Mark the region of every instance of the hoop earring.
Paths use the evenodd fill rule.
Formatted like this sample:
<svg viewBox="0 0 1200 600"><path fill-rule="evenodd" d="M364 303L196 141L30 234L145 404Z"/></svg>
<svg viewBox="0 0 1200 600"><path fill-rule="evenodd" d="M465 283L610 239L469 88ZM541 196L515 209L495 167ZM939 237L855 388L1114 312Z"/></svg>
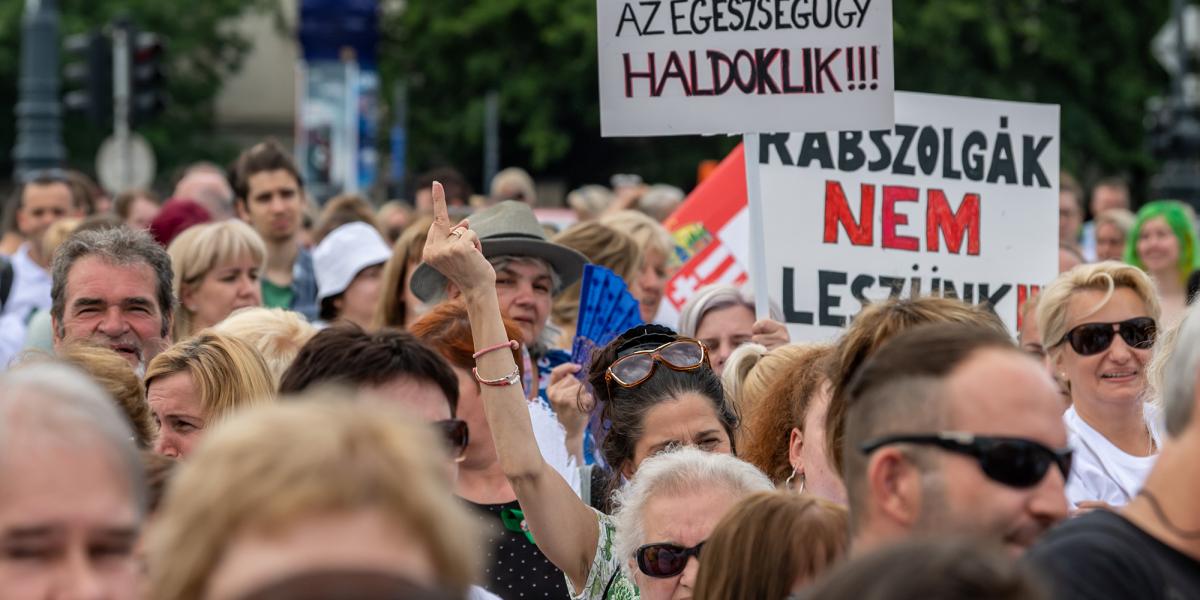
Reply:
<svg viewBox="0 0 1200 600"><path fill-rule="evenodd" d="M794 480L797 474L797 469L794 467L790 475L786 479L784 483L784 489L791 489Z"/></svg>

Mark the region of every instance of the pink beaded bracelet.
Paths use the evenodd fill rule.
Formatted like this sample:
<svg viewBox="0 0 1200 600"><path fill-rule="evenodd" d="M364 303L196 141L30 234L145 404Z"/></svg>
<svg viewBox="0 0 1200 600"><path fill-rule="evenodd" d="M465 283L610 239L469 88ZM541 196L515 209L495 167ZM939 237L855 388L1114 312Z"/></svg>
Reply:
<svg viewBox="0 0 1200 600"><path fill-rule="evenodd" d="M506 348L510 348L515 351L519 348L519 342L515 340L508 340L508 341L484 348L476 352L471 356L475 359L477 359L484 355L494 351Z"/></svg>

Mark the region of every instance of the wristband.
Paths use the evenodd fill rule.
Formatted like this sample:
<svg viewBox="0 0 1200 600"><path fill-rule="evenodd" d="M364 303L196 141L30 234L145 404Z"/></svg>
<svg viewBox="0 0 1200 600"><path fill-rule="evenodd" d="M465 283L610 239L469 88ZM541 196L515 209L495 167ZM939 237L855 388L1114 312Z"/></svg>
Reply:
<svg viewBox="0 0 1200 600"><path fill-rule="evenodd" d="M494 379L483 379L476 368L472 368L472 372L477 382L483 385L495 387L505 387L520 384L520 372L518 368L514 366L512 372L500 378Z"/></svg>
<svg viewBox="0 0 1200 600"><path fill-rule="evenodd" d="M472 355L472 358L477 359L484 355L494 351L506 348L510 348L515 351L519 348L519 343L515 340L508 340L508 341L493 345L480 350L476 352Z"/></svg>

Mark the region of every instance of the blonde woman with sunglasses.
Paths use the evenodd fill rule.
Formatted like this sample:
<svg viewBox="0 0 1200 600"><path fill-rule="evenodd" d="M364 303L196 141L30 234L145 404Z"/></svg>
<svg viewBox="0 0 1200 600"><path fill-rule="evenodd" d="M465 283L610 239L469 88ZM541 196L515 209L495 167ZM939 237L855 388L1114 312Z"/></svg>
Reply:
<svg viewBox="0 0 1200 600"><path fill-rule="evenodd" d="M1111 261L1077 267L1061 275L1041 293L1036 315L1050 361L1069 391L1071 404L1064 416L1072 448L1076 449L1075 467L1066 487L1066 496L1075 508L1087 509L1105 506L1121 506L1131 501L1156 461L1161 439L1152 405L1145 402L1148 387L1146 373L1156 339L1161 309L1150 277L1136 267Z"/></svg>
<svg viewBox="0 0 1200 600"><path fill-rule="evenodd" d="M524 511L524 519L538 547L566 576L574 598L663 600L689 594L699 565L697 559L704 540L727 510L743 495L772 487L768 479L750 465L731 457L737 418L725 400L719 379L712 371L704 345L655 326L635 328L597 352L588 377L594 389L605 434L600 447L616 477L634 482L621 490L613 518L591 509L542 458L534 439L518 370L501 316L495 288L496 273L482 254L478 237L465 220L455 225L448 218L443 189L433 184L434 216L423 258L463 291L476 349L473 375L480 385L483 406L502 469ZM682 445L706 451L687 450L651 457ZM644 463L650 466L646 476L636 475ZM694 476L673 477L686 471Z"/></svg>

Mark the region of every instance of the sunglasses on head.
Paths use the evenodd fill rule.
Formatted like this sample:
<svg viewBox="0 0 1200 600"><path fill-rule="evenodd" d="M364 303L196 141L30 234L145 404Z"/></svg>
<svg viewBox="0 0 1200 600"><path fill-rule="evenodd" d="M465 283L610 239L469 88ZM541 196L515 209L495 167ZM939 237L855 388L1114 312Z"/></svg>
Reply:
<svg viewBox="0 0 1200 600"><path fill-rule="evenodd" d="M941 449L970 456L975 459L986 476L999 483L1016 488L1030 488L1041 482L1052 465L1057 465L1065 481L1070 474L1073 452L1069 449L1052 449L1038 442L1022 438L980 436L959 432L943 432L935 434L886 436L863 444L860 449L865 456L884 446L901 443L937 446Z"/></svg>
<svg viewBox="0 0 1200 600"><path fill-rule="evenodd" d="M698 560L704 541L688 549L675 544L665 543L650 544L642 546L636 550L635 555L639 570L647 576L658 578L668 578L680 574L685 568L689 558L694 557Z"/></svg>
<svg viewBox="0 0 1200 600"><path fill-rule="evenodd" d="M434 422L434 424L438 429L447 445L451 456L455 462L461 462L465 457L465 451L469 443L469 430L466 422L458 419L448 419Z"/></svg>
<svg viewBox="0 0 1200 600"><path fill-rule="evenodd" d="M1076 353L1085 356L1101 353L1110 347L1116 335L1119 334L1128 347L1139 349L1150 349L1153 345L1156 337L1157 327L1154 319L1147 317L1140 317L1120 322L1112 323L1086 323L1071 329L1057 344L1069 343Z"/></svg>
<svg viewBox="0 0 1200 600"><path fill-rule="evenodd" d="M640 350L617 359L607 369L605 375L606 384L614 382L623 387L629 388L638 386L651 377L657 364L661 363L675 371L688 371L695 370L708 363L707 348L698 340L682 338L651 349Z"/></svg>

